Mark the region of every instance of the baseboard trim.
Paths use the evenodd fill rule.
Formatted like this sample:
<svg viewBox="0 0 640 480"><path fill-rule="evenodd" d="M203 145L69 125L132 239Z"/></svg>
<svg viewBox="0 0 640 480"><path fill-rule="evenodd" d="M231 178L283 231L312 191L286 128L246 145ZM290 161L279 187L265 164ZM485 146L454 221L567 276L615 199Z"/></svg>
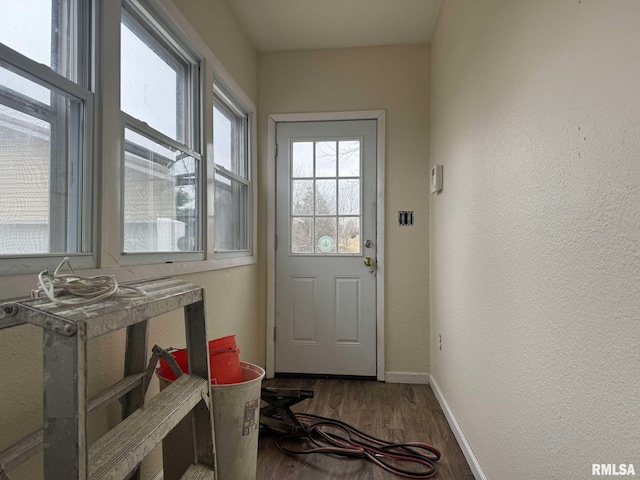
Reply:
<svg viewBox="0 0 640 480"><path fill-rule="evenodd" d="M435 396L441 407L467 462L469 465L476 480L488 480L480 465L477 458L474 453L461 428L457 421L453 412L446 401L435 379L431 378L430 384Z"/></svg>
<svg viewBox="0 0 640 480"><path fill-rule="evenodd" d="M385 372L385 382L390 383L420 384L430 384L430 376L428 373L408 372Z"/></svg>

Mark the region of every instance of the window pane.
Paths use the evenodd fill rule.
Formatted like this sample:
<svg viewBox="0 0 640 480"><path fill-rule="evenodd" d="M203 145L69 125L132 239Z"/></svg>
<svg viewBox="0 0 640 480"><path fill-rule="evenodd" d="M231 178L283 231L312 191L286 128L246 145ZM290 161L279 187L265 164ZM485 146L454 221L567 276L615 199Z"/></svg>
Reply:
<svg viewBox="0 0 640 480"><path fill-rule="evenodd" d="M316 142L316 169L315 173L316 177L336 177L336 141L330 142Z"/></svg>
<svg viewBox="0 0 640 480"><path fill-rule="evenodd" d="M49 106L51 103L50 93L49 89L27 79L20 75L0 66L0 85L22 95Z"/></svg>
<svg viewBox="0 0 640 480"><path fill-rule="evenodd" d="M336 180L316 180L316 215L336 215Z"/></svg>
<svg viewBox="0 0 640 480"><path fill-rule="evenodd" d="M313 177L313 142L293 142L292 147L292 177Z"/></svg>
<svg viewBox="0 0 640 480"><path fill-rule="evenodd" d="M339 176L344 177L350 176L353 177L360 177L360 141L341 141L338 143L339 147L338 157L339 169Z"/></svg>
<svg viewBox="0 0 640 480"><path fill-rule="evenodd" d="M249 190L247 185L218 173L215 176L215 202L214 210L215 248L216 252L248 250L248 210Z"/></svg>
<svg viewBox="0 0 640 480"><path fill-rule="evenodd" d="M336 217L315 217L315 249L316 253L336 253Z"/></svg>
<svg viewBox="0 0 640 480"><path fill-rule="evenodd" d="M214 107L214 160L216 164L242 177L247 178L246 156L246 117L238 115L220 104Z"/></svg>
<svg viewBox="0 0 640 480"><path fill-rule="evenodd" d="M6 96L0 96L0 102L13 105L0 104L0 254L28 254L73 253L82 251L82 178L82 153L83 104L78 100L47 90L47 96L51 96L53 108L31 108L30 103L22 103Z"/></svg>
<svg viewBox="0 0 640 480"><path fill-rule="evenodd" d="M0 0L0 42L34 61L45 65L61 75L73 81L78 81L75 63L79 53L79 49L74 40L79 29L76 18L80 18L76 13L77 3L67 0Z"/></svg>
<svg viewBox="0 0 640 480"><path fill-rule="evenodd" d="M0 0L0 42L37 62L51 67L52 37L52 0Z"/></svg>
<svg viewBox="0 0 640 480"><path fill-rule="evenodd" d="M51 127L49 123L0 105L0 222L2 229L0 239L0 254L28 254L49 252L49 226L50 222L49 201L50 193Z"/></svg>
<svg viewBox="0 0 640 480"><path fill-rule="evenodd" d="M231 119L221 112L219 108L214 107L214 162L232 172L232 155L233 131Z"/></svg>
<svg viewBox="0 0 640 480"><path fill-rule="evenodd" d="M292 180L292 215L313 215L314 211L314 201L313 180Z"/></svg>
<svg viewBox="0 0 640 480"><path fill-rule="evenodd" d="M339 181L339 214L344 215L360 215L360 179L349 179Z"/></svg>
<svg viewBox="0 0 640 480"><path fill-rule="evenodd" d="M213 127L214 159L216 171L215 180L214 219L214 244L216 252L248 252L250 248L250 225L251 211L250 204L251 188L248 164L248 115L244 115L242 108L225 95L220 93L216 88L213 113L214 119Z"/></svg>
<svg viewBox="0 0 640 480"><path fill-rule="evenodd" d="M124 252L164 252L195 251L199 250L199 234L198 221L199 215L198 184L199 172L197 160L179 151L172 150L129 129L125 129L124 236Z"/></svg>
<svg viewBox="0 0 640 480"><path fill-rule="evenodd" d="M186 93L187 64L173 54L127 13L123 11L121 35L121 109L125 112L171 138L180 142L186 142L186 107L184 97Z"/></svg>
<svg viewBox="0 0 640 480"><path fill-rule="evenodd" d="M313 218L309 217L293 217L291 226L292 236L292 253L313 253Z"/></svg>
<svg viewBox="0 0 640 480"><path fill-rule="evenodd" d="M340 217L338 220L339 227L338 232L338 249L339 253L347 253L356 254L360 253L360 217Z"/></svg>

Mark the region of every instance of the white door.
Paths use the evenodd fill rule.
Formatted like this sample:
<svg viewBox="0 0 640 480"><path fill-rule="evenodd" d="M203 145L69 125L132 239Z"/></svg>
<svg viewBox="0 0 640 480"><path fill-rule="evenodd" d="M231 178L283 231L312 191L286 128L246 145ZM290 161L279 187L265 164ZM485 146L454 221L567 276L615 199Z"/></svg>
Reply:
<svg viewBox="0 0 640 480"><path fill-rule="evenodd" d="M375 272L376 246L376 120L277 123L277 169L276 326L275 373L290 373L376 376L376 287Z"/></svg>

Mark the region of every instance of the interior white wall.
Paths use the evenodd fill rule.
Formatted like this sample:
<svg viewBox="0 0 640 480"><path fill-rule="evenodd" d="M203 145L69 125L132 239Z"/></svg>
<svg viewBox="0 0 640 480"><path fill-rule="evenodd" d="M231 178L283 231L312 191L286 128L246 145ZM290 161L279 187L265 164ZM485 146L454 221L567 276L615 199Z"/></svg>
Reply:
<svg viewBox="0 0 640 480"><path fill-rule="evenodd" d="M34 326L26 325L0 331L0 350L3 363L3 372L0 381L0 451L42 426L42 331ZM204 286L208 332L211 338L236 333L241 360L264 365L265 348L264 331L258 328L264 309L254 299L258 298L258 265L246 266L188 275L180 278ZM253 102L257 105L257 55L225 2L221 0L174 0L176 5L231 75ZM90 376L88 389L90 398L123 377L124 330L95 339L89 343L88 356ZM149 349L156 343L165 347L172 346L181 348L185 346L184 325L181 312L173 312L153 321L150 332ZM89 416L90 440L94 440L118 422L120 411L118 403ZM10 473L11 480L36 480L43 477L41 453ZM142 479L152 479L162 467L160 446L145 459L142 468ZM151 384L147 398L158 393L158 382L154 379ZM0 291L0 303L5 298Z"/></svg>
<svg viewBox="0 0 640 480"><path fill-rule="evenodd" d="M635 463L636 475L640 469L640 374L640 133L640 62L640 3L633 0L600 1L592 0L515 1L509 0L445 0L432 45L430 162L444 165L444 190L430 201L431 372L488 478L495 480L554 478L591 478L592 463ZM438 348L438 335L442 335L442 352Z"/></svg>
<svg viewBox="0 0 640 480"><path fill-rule="evenodd" d="M419 45L275 52L259 54L259 135L260 157L266 158L268 114L380 110L386 110L385 235L385 352L387 372L428 373L429 369L428 285L428 250L425 240L428 236L428 202L426 188L428 175L429 67L429 48L425 44ZM397 210L414 210L415 227L398 227ZM261 231L266 233L266 202L261 202L259 217ZM266 198L267 174L263 168L260 173L260 198ZM263 245L259 252L261 260L266 257L266 249Z"/></svg>

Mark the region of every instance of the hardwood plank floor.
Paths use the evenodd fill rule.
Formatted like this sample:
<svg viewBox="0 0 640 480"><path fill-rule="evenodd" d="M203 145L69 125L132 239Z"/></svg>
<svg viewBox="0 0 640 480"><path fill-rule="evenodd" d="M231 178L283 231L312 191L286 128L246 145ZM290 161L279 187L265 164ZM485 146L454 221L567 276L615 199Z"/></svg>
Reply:
<svg viewBox="0 0 640 480"><path fill-rule="evenodd" d="M442 452L442 458L437 463L437 472L434 478L440 480L474 480L473 476L438 403L429 385L391 384L369 381L306 379L271 379L264 382L263 386L314 390L314 398L303 401L292 408L295 412L305 412L341 420L369 434L390 441L422 441L434 446ZM318 454L290 456L279 451L274 443L276 437L272 434L260 437L258 452L257 480L323 480L327 479L378 480L400 478L362 459L348 459Z"/></svg>

